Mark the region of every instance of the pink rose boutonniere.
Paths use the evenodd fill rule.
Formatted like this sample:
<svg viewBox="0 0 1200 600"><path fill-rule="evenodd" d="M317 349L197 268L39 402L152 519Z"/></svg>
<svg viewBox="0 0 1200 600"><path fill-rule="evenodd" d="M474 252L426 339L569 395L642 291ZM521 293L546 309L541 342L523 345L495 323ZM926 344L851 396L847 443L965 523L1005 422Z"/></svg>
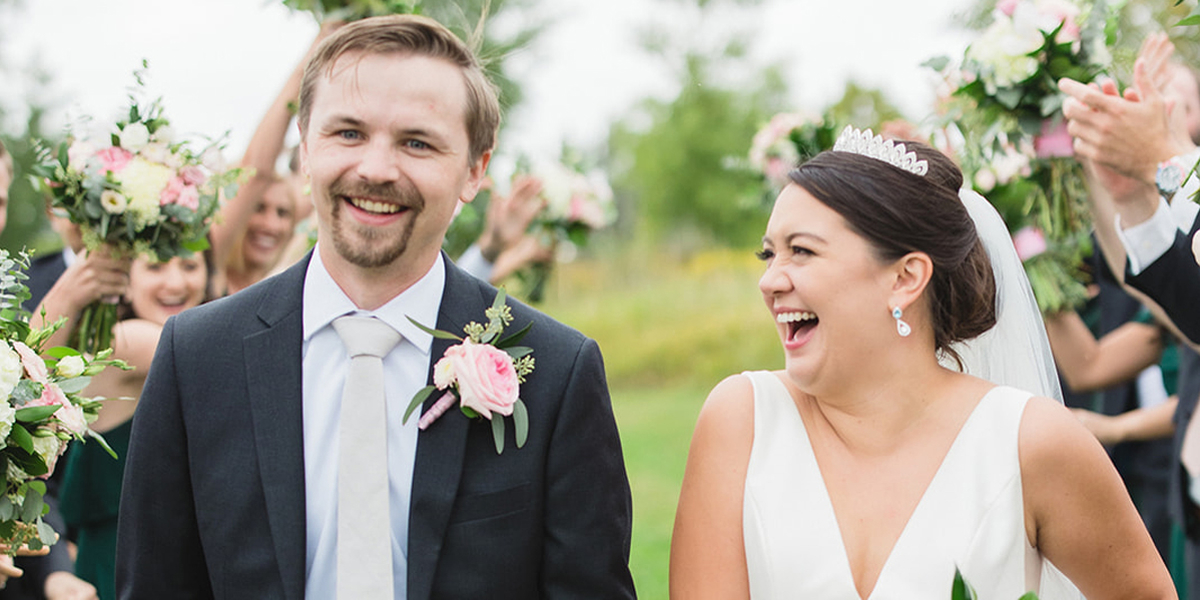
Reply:
<svg viewBox="0 0 1200 600"><path fill-rule="evenodd" d="M535 368L531 348L516 345L530 330L532 323L512 335L502 337L504 328L512 322L511 309L505 304L506 294L502 288L497 295L492 307L486 310L487 326L473 321L464 328L466 339L448 332L429 328L410 318L414 325L438 338L458 340L462 343L450 347L434 366L434 384L421 389L413 398L404 415L403 422L436 391L445 391L438 401L420 418L418 426L423 431L457 402L462 413L471 418L482 418L490 421L497 452L503 453L505 434L504 417L511 416L514 421L516 446L522 448L528 436L528 413L519 396L519 386Z"/></svg>

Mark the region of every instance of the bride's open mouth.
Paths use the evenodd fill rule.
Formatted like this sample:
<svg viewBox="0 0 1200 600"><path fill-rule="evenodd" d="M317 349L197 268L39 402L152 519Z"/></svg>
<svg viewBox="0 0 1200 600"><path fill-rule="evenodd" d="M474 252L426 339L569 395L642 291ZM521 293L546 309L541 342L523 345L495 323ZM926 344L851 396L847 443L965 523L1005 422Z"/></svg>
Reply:
<svg viewBox="0 0 1200 600"><path fill-rule="evenodd" d="M786 342L790 344L800 344L807 340L811 333L817 325L819 321L815 313L804 311L792 311L779 313L776 318L778 323L784 324L787 328Z"/></svg>

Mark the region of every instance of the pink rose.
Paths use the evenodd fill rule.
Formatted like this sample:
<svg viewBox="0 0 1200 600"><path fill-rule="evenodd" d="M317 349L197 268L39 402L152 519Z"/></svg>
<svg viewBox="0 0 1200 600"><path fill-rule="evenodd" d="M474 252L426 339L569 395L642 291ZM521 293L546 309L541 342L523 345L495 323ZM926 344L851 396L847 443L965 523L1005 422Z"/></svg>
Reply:
<svg viewBox="0 0 1200 600"><path fill-rule="evenodd" d="M1027 226L1018 231L1013 237L1013 243L1019 258L1023 262L1032 258L1046 251L1047 249L1047 243L1041 230L1031 226Z"/></svg>
<svg viewBox="0 0 1200 600"><path fill-rule="evenodd" d="M96 154L97 158L101 161L102 169L107 172L119 173L124 169L133 158L133 154L127 150L116 146L103 149Z"/></svg>
<svg viewBox="0 0 1200 600"><path fill-rule="evenodd" d="M183 181L186 184L190 186L197 186L203 183L207 179L203 171L197 167L193 166L183 167L179 172L179 176Z"/></svg>
<svg viewBox="0 0 1200 600"><path fill-rule="evenodd" d="M199 195L198 190L195 186L189 185L181 190L176 200L176 204L194 211L198 210L199 206Z"/></svg>
<svg viewBox="0 0 1200 600"><path fill-rule="evenodd" d="M29 378L45 386L49 383L48 376L48 372L44 360L36 354L33 350L23 343L19 341L15 341L12 345L20 356L23 365Z"/></svg>
<svg viewBox="0 0 1200 600"><path fill-rule="evenodd" d="M457 383L462 405L471 409L490 420L493 412L506 416L511 415L518 396L519 380L511 357L505 352L487 344L476 344L467 339L462 344L449 349L441 361L451 361L453 373ZM439 370L435 365L435 374Z"/></svg>
<svg viewBox="0 0 1200 600"><path fill-rule="evenodd" d="M1073 142L1072 136L1068 133L1065 121L1061 121L1056 125L1052 125L1053 120L1047 120L1042 123L1041 135L1034 137L1034 145L1036 154L1039 158L1070 157L1074 155Z"/></svg>
<svg viewBox="0 0 1200 600"><path fill-rule="evenodd" d="M176 176L170 179L166 187L160 192L160 206L176 203L181 193L186 186L181 177Z"/></svg>
<svg viewBox="0 0 1200 600"><path fill-rule="evenodd" d="M1019 0L999 0L996 4L996 9L1003 13L1005 16L1011 17L1014 13L1017 5L1019 4Z"/></svg>
<svg viewBox="0 0 1200 600"><path fill-rule="evenodd" d="M62 405L60 409L56 411L54 415L68 431L74 434L82 436L88 431L88 425L82 408L71 403L59 389L59 393ZM58 386L51 386L56 389Z"/></svg>

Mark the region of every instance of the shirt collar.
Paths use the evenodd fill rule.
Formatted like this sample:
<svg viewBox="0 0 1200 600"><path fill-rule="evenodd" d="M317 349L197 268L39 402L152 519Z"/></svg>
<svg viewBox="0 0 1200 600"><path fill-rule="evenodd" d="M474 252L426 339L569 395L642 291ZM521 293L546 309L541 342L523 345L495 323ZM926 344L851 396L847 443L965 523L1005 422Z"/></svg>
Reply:
<svg viewBox="0 0 1200 600"><path fill-rule="evenodd" d="M321 260L319 251L315 248L307 270L303 292L303 336L306 343L315 334L340 316L351 314L376 317L385 322L426 355L431 351L433 337L410 322L409 317L427 327L435 328L445 284L445 266L443 256L439 253L432 267L421 279L375 311L366 311L358 308L332 278Z"/></svg>

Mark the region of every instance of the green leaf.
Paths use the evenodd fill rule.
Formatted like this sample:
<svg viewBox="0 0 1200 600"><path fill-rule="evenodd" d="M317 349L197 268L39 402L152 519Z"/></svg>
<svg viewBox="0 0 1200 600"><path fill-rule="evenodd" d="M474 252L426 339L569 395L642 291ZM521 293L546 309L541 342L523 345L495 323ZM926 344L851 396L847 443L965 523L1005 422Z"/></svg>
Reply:
<svg viewBox="0 0 1200 600"><path fill-rule="evenodd" d="M33 444L33 439L30 433L24 426L14 425L9 436L19 447L30 453L34 453Z"/></svg>
<svg viewBox="0 0 1200 600"><path fill-rule="evenodd" d="M952 600L975 600L975 596L974 592L964 578L960 570L956 567L955 575L952 587Z"/></svg>
<svg viewBox="0 0 1200 600"><path fill-rule="evenodd" d="M31 480L25 484L28 488L36 490L40 495L45 495L46 491L46 485L44 481L40 480Z"/></svg>
<svg viewBox="0 0 1200 600"><path fill-rule="evenodd" d="M507 296L505 287L500 287L493 303L492 308L498 310L504 306Z"/></svg>
<svg viewBox="0 0 1200 600"><path fill-rule="evenodd" d="M407 421L413 412L437 389L436 386L430 385L423 388L416 393L411 401L404 414L402 421L402 423L407 423Z"/></svg>
<svg viewBox="0 0 1200 600"><path fill-rule="evenodd" d="M1018 600L1038 600L1038 595L1033 592L1028 592L1020 597Z"/></svg>
<svg viewBox="0 0 1200 600"><path fill-rule="evenodd" d="M1189 26L1200 25L1200 13L1190 15L1182 20L1175 25L1177 26Z"/></svg>
<svg viewBox="0 0 1200 600"><path fill-rule="evenodd" d="M518 331L498 341L495 345L497 348L504 349L514 345L522 340L531 329L533 325L532 321Z"/></svg>
<svg viewBox="0 0 1200 600"><path fill-rule="evenodd" d="M449 332L428 328L410 317L407 317L410 322L423 331L437 338L457 340L462 342L462 338Z"/></svg>
<svg viewBox="0 0 1200 600"><path fill-rule="evenodd" d="M491 427L497 453L502 454L504 447L505 426L504 425L503 416L493 412L491 420Z"/></svg>
<svg viewBox="0 0 1200 600"><path fill-rule="evenodd" d="M42 514L44 504L43 495L32 489L26 491L24 502L22 504L20 518L24 521L32 523Z"/></svg>
<svg viewBox="0 0 1200 600"><path fill-rule="evenodd" d="M48 418L56 412L62 406L57 405L39 406L21 408L16 411L16 419L21 422L26 423L33 423L40 422Z"/></svg>
<svg viewBox="0 0 1200 600"><path fill-rule="evenodd" d="M43 354L52 358L61 360L63 358L70 356L78 356L82 355L79 351L72 348L62 346L58 346L45 351Z"/></svg>
<svg viewBox="0 0 1200 600"><path fill-rule="evenodd" d="M14 519L16 515L15 512L15 508L10 498L6 495L0 497L0 521L10 521Z"/></svg>
<svg viewBox="0 0 1200 600"><path fill-rule="evenodd" d="M39 519L37 526L38 538L42 544L49 546L55 544L58 540L58 534L49 524L44 521Z"/></svg>
<svg viewBox="0 0 1200 600"><path fill-rule="evenodd" d="M11 398L16 405L21 406L33 400L40 398L43 392L43 387L41 384L29 379L22 379L12 391Z"/></svg>
<svg viewBox="0 0 1200 600"><path fill-rule="evenodd" d="M950 62L949 57L944 55L931 58L920 64L920 66L928 67L938 72L944 71Z"/></svg>
<svg viewBox="0 0 1200 600"><path fill-rule="evenodd" d="M460 410L467 418L474 419L481 418L480 414L474 410L466 406L460 406Z"/></svg>
<svg viewBox="0 0 1200 600"><path fill-rule="evenodd" d="M516 446L522 448L527 440L529 427L528 426L528 412L526 407L522 400L518 399L514 405L513 418L514 422Z"/></svg>
<svg viewBox="0 0 1200 600"><path fill-rule="evenodd" d="M505 351L514 361L530 354L533 352L533 348L522 346L513 346L515 347L505 348Z"/></svg>
<svg viewBox="0 0 1200 600"><path fill-rule="evenodd" d="M90 383L93 378L86 376L77 377L60 381L58 385L64 394L76 394L82 392Z"/></svg>

